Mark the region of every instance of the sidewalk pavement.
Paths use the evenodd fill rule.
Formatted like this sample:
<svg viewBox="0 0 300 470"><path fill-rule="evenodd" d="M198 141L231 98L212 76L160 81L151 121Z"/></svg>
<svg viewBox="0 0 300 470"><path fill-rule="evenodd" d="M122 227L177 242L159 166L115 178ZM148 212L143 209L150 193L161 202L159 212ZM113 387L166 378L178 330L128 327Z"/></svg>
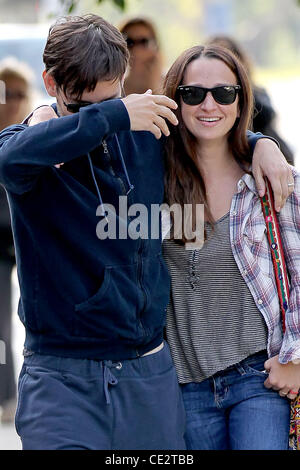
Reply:
<svg viewBox="0 0 300 470"><path fill-rule="evenodd" d="M22 448L20 439L15 430L15 428L14 424L9 424L1 425L0 423L0 450L21 450Z"/></svg>

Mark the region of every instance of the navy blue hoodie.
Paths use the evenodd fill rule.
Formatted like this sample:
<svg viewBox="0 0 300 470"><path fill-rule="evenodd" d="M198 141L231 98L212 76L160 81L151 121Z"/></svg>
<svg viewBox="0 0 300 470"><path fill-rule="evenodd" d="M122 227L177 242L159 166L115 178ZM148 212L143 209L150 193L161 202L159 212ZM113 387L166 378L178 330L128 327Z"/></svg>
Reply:
<svg viewBox="0 0 300 470"><path fill-rule="evenodd" d="M119 196L126 196L128 206L142 202L151 213L151 204L161 204L163 200L163 167L162 144L149 132L130 132L130 120L123 102L117 99L82 108L79 113L55 119L30 127L24 124L9 127L0 133L0 181L7 190L11 213L20 288L19 315L26 329L25 347L38 353L77 358L104 359L116 360L137 357L158 346L162 342L166 307L169 301L170 279L161 255L161 239L99 239L96 234L97 223L103 218L95 213L101 201L119 207ZM104 138L109 152L100 145ZM64 166L58 168L54 166L62 161ZM253 135L252 140L259 138Z"/></svg>

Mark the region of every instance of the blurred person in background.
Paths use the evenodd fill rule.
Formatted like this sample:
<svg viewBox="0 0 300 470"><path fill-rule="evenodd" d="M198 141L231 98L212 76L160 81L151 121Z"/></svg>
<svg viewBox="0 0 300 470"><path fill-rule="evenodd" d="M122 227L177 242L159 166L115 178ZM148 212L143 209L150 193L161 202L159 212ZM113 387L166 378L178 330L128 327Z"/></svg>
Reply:
<svg viewBox="0 0 300 470"><path fill-rule="evenodd" d="M6 97L6 103L0 105L0 128L1 130L13 124L20 123L30 111L32 109L31 88L34 77L33 72L27 64L19 61L13 57L9 57L0 61L0 79L5 83Z"/></svg>
<svg viewBox="0 0 300 470"><path fill-rule="evenodd" d="M8 423L13 421L16 407L16 390L15 375L12 348L12 317L11 280L12 270L15 263L14 247L9 210L6 193L2 185L0 185L0 339L5 342L6 348L6 364L0 364L0 407L2 408L1 419L1 423ZM5 94L6 100L5 104L0 104L0 131L10 125L21 122L30 111L32 105L30 97L30 92L33 75L27 64L23 63L12 57L8 57L0 62L0 80L4 82L5 86Z"/></svg>
<svg viewBox="0 0 300 470"><path fill-rule="evenodd" d="M130 66L125 79L124 88L126 95L134 93L145 93L148 89L152 90L154 94L159 92L162 83L163 69L163 60L158 39L158 35L155 27L153 23L147 19L143 18L133 18L120 25L119 28L125 39L130 53Z"/></svg>
<svg viewBox="0 0 300 470"><path fill-rule="evenodd" d="M276 113L274 109L269 95L265 89L256 85L253 81L252 65L250 59L239 43L231 37L223 35L217 35L208 39L207 44L216 44L230 49L240 60L246 69L252 85L255 105L253 121L253 132L259 132L274 137L279 142L281 150L289 164L294 165L294 155L291 149L278 133L276 126Z"/></svg>

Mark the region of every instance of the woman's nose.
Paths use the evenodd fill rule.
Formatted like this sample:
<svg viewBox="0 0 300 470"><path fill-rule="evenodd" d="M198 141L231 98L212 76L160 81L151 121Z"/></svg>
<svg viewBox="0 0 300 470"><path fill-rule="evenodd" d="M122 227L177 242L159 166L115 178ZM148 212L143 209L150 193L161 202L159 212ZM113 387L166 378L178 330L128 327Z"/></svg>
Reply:
<svg viewBox="0 0 300 470"><path fill-rule="evenodd" d="M201 104L201 108L206 110L208 109L212 109L216 108L216 103L210 91L209 92L208 91L204 100Z"/></svg>

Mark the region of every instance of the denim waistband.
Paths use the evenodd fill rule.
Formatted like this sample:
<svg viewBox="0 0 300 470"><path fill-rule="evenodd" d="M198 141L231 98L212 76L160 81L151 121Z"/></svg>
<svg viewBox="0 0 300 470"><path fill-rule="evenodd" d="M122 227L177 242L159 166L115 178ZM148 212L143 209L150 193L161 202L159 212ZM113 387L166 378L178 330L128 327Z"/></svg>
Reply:
<svg viewBox="0 0 300 470"><path fill-rule="evenodd" d="M213 375L215 376L229 372L233 370L236 370L237 366L244 367L242 366L246 365L250 366L256 364L261 361L265 361L268 359L268 355L267 350L263 350L251 355L239 362L228 367L224 370L217 373Z"/></svg>

